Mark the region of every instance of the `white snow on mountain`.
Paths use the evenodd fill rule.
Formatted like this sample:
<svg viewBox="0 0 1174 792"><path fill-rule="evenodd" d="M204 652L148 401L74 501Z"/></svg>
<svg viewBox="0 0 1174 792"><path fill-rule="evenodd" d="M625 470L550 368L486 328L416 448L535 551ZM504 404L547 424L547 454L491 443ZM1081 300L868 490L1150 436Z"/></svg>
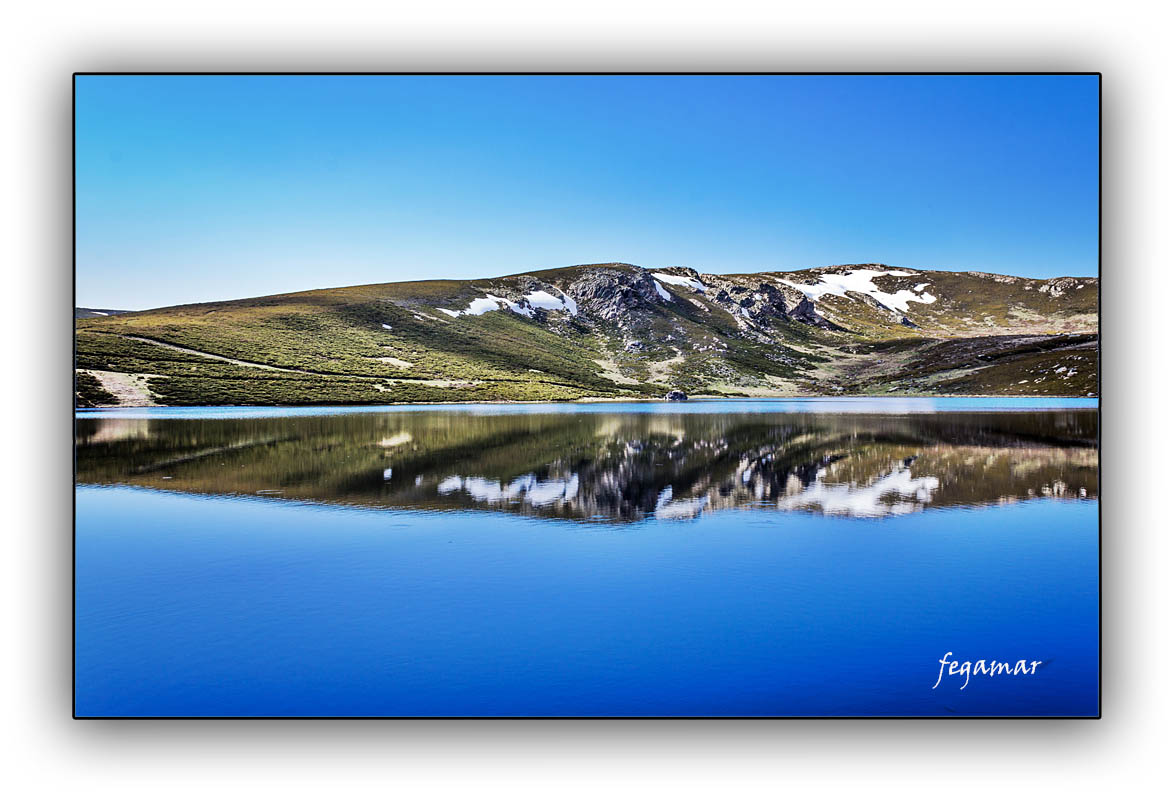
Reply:
<svg viewBox="0 0 1174 792"><path fill-rule="evenodd" d="M845 296L850 292L866 294L892 311L904 313L908 310L910 303L930 304L936 301L937 297L924 291L926 284L919 284L916 290L902 289L894 293L883 292L872 280L881 276L908 277L915 274L911 272L898 270L881 271L862 269L841 273L821 273L820 282L813 284L798 283L784 279L778 279L783 283L800 291L814 302L827 295Z"/></svg>
<svg viewBox="0 0 1174 792"><path fill-rule="evenodd" d="M519 298L517 302L489 294L482 298L476 298L471 301L466 309L458 311L442 308L437 309L454 318L462 315L479 315L504 308L528 317L533 317L533 308L541 308L547 310L566 310L572 315L578 315L578 306L572 298L566 295L557 296L542 290L531 292Z"/></svg>
<svg viewBox="0 0 1174 792"><path fill-rule="evenodd" d="M577 306L572 298L565 296L556 296L542 290L529 293L522 298L533 307L549 310L568 310L573 316L579 312Z"/></svg>
<svg viewBox="0 0 1174 792"><path fill-rule="evenodd" d="M653 278L660 281L674 285L686 287L701 292L707 291L707 287L697 279L684 276L679 276L656 272L652 274Z"/></svg>

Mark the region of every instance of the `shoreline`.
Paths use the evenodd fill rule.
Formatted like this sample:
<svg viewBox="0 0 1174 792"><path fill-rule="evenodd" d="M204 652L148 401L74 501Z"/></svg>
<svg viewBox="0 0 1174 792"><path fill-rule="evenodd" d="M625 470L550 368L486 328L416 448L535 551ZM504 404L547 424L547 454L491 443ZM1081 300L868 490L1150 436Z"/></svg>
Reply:
<svg viewBox="0 0 1174 792"><path fill-rule="evenodd" d="M163 405L139 406L128 405L85 407L74 407L74 413L113 412L127 410L208 409L223 408L297 408L320 409L401 407L422 406L471 406L534 405L645 404L649 403L686 404L693 402L760 401L825 401L923 399L1010 399L1037 400L1056 399L1100 401L1100 396L1022 395L962 394L938 394L904 395L887 394L883 395L717 396L710 395L691 397L682 402L669 401L662 398L623 398L591 397L566 401L544 400L510 401L506 400L440 401L366 403L307 403Z"/></svg>

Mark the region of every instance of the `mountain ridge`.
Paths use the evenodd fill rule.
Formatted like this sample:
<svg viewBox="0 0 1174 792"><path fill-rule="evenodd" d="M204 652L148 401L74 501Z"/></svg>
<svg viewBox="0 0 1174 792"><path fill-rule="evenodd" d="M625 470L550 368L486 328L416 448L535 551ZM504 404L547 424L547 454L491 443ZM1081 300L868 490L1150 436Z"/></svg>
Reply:
<svg viewBox="0 0 1174 792"><path fill-rule="evenodd" d="M972 395L1096 395L1099 281L1090 277L1026 278L996 273L909 269L873 263L754 273L713 274L686 267L645 268L619 261L554 268L481 279L432 279L310 290L77 319L78 405L366 403L657 397L671 388L712 395L943 394Z"/></svg>

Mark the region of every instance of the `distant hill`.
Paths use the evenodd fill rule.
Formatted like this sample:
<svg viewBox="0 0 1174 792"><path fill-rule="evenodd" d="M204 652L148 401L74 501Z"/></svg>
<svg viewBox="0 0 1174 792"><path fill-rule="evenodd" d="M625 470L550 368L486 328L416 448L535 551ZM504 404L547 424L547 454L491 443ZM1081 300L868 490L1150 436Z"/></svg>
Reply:
<svg viewBox="0 0 1174 792"><path fill-rule="evenodd" d="M80 307L75 307L75 319L84 318L90 318L110 316L126 313L128 311L112 309L96 309Z"/></svg>
<svg viewBox="0 0 1174 792"><path fill-rule="evenodd" d="M903 269L874 264L720 276L677 267L650 270L619 262L569 267L480 280L434 280L347 287L134 312L92 311L76 321L80 404L295 404L654 397L676 388L693 395L1098 395L1098 282L1096 278L1029 279L1006 275Z"/></svg>

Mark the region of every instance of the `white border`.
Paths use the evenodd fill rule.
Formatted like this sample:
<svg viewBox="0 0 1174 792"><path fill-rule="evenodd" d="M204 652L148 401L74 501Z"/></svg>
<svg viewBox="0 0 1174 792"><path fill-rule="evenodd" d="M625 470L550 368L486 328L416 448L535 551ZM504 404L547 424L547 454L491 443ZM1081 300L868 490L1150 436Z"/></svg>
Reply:
<svg viewBox="0 0 1174 792"><path fill-rule="evenodd" d="M727 788L754 783L948 789L1007 787L1123 788L1167 776L1170 693L1172 550L1166 472L1169 428L1157 421L1169 372L1170 256L1171 113L1167 26L1130 1L1106 6L991 1L973 5L910 2L783 5L729 2L703 8L685 3L440 3L415 7L341 1L315 7L318 19L294 3L25 3L7 10L3 48L3 204L8 442L3 460L7 500L2 559L5 777L21 788L123 789L137 787L202 790L272 784L287 788L454 783L508 787L598 789L604 785ZM71 71L148 70L1045 70L1104 71L1103 462L1105 683L1102 721L668 722L74 722L69 717L70 434L69 430L70 256L69 88Z"/></svg>

